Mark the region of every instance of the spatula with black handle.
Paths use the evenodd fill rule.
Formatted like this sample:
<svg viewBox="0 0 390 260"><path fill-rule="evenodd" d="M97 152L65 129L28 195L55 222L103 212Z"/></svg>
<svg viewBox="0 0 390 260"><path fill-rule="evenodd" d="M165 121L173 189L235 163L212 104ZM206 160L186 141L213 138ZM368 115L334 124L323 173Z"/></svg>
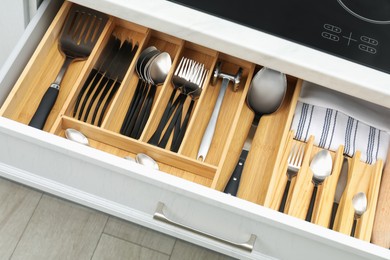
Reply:
<svg viewBox="0 0 390 260"><path fill-rule="evenodd" d="M98 39L108 19L108 16L99 12L77 5L73 5L69 12L67 19L63 27L59 42L59 47L62 54L65 55L65 60L55 80L49 87L41 100L39 105L29 124L31 126L39 129L43 129L51 110L54 105L59 93L60 86L63 78L69 66L73 61L86 59L90 54Z"/></svg>

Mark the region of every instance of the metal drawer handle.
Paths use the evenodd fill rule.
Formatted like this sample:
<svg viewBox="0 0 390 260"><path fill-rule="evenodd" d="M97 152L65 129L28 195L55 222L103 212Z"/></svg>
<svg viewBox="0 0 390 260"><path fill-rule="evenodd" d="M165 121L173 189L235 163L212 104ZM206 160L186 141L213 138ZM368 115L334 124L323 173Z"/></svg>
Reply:
<svg viewBox="0 0 390 260"><path fill-rule="evenodd" d="M158 202L156 211L155 212L153 218L155 219L172 225L192 232L198 234L202 235L209 238L235 247L246 251L252 252L257 237L253 234L251 234L250 238L247 242L240 244L242 243L237 243L226 240L207 233L203 232L182 224L173 221L166 217L163 211L165 204L161 202Z"/></svg>

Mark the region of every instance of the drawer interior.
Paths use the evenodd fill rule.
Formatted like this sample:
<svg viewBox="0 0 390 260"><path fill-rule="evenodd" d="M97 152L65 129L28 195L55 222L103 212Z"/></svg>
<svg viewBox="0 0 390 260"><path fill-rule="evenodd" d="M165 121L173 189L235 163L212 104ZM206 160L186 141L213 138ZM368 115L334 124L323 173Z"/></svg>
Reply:
<svg viewBox="0 0 390 260"><path fill-rule="evenodd" d="M252 143L243 171L237 197L278 211L287 179L286 171L289 153L294 144L301 142L294 140L290 127L303 81L292 76L287 76L287 91L281 107L274 113L262 116L257 126L253 127L254 113L247 105L246 98L253 77L262 68L261 64L256 64L129 22L111 16L87 60L74 62L69 68L62 83L58 98L48 117L43 130L65 138L65 131L70 128L78 130L88 138L91 147L122 157L135 158L137 154L144 153L156 160L161 171L217 190L222 192L227 184L239 158L248 134L253 133ZM73 4L65 2L0 110L0 115L25 124L29 123L44 93L57 74L64 59L58 49L58 40L67 15ZM349 159L351 167L348 173L348 184L341 201L333 229L349 235L353 220L352 196L358 191L365 191L369 202L367 211L359 221L355 236L366 241L370 241L383 166L382 160L373 165L361 163L358 154ZM168 54L171 59L171 66L163 82L158 85L147 117L136 138L122 133L122 129L133 100L137 97L137 88L141 81L137 65L143 52L151 46ZM156 132L167 108L172 100L179 100L181 91L173 82L184 57L202 65L206 71L199 95L192 99L188 94L183 101L183 113L178 116L181 121L185 120L185 112L192 108L185 133L177 149L173 151L175 133L166 136L166 145L161 147L151 144L151 140ZM115 90L110 98L92 87L98 86L104 76L98 80L96 71L102 67L100 60L113 36L122 42L131 41L133 56L126 66L123 78L114 82ZM298 218L305 219L313 188L309 162L320 149L313 144L313 136L305 145L305 154L299 174L292 181L284 213ZM319 188L313 214L312 222L325 227L329 225L333 199L343 159L342 146L337 152L331 152L334 163L332 174ZM222 103L211 143L206 158L197 158L203 135L209 123L221 89L224 83L220 78L214 80L214 71L219 63L223 72L233 76L241 70L241 79L235 87L229 82ZM103 106L91 101L95 95L95 100L101 99ZM93 110L101 120L93 120ZM167 132L169 121L163 129Z"/></svg>

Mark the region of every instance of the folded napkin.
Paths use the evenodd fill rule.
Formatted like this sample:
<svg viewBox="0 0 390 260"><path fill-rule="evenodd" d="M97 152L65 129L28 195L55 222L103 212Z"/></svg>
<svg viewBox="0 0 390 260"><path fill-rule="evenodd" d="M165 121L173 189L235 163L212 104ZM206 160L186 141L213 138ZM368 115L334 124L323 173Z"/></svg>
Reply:
<svg viewBox="0 0 390 260"><path fill-rule="evenodd" d="M373 164L379 159L386 160L390 138L389 131L390 133L389 109L375 105L359 99L336 92L308 82L304 82L298 103L295 112L291 128L295 133L295 139L303 141L307 141L311 135L315 136L315 145L325 149L336 151L340 145L344 145L344 154L352 157L356 151L361 151L361 160L369 164Z"/></svg>

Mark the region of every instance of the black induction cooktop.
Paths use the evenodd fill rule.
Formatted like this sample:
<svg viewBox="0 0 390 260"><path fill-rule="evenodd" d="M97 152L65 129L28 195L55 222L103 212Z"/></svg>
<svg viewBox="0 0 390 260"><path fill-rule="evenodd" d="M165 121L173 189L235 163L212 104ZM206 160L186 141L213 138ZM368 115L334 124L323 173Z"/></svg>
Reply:
<svg viewBox="0 0 390 260"><path fill-rule="evenodd" d="M390 73L390 0L324 0L320 1L312 0L239 0L235 1L217 0L169 0L237 23L328 53L379 70Z"/></svg>

